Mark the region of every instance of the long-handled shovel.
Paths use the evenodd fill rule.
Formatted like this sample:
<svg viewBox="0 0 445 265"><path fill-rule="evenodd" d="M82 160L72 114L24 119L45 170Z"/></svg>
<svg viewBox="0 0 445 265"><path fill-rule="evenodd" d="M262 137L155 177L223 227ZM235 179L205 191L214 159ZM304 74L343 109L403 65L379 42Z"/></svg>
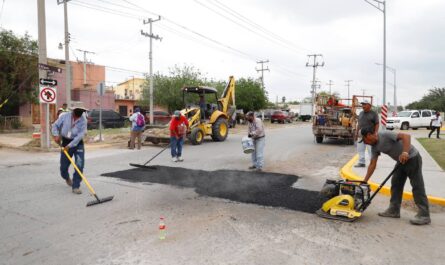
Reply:
<svg viewBox="0 0 445 265"><path fill-rule="evenodd" d="M142 168L152 169L156 169L156 166L148 166L146 165L158 156L163 152L170 147L170 144L169 144L159 152L145 163L145 164L141 165L143 164L138 164L130 163L130 166Z"/></svg>
<svg viewBox="0 0 445 265"><path fill-rule="evenodd" d="M111 196L100 199L97 195L92 187L86 178L82 173L73 160L64 148L62 148L62 150L71 163L75 169L87 186L90 192L96 199L96 200L88 202L86 206L90 206L106 202L111 201L114 197L115 196Z"/></svg>

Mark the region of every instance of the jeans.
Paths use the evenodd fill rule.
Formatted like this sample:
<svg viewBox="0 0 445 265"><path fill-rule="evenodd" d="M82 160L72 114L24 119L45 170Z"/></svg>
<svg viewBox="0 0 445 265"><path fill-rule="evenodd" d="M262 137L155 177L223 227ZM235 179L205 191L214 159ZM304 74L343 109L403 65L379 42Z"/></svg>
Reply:
<svg viewBox="0 0 445 265"><path fill-rule="evenodd" d="M82 142L77 145L78 146L73 147L68 150L68 154L72 157L74 156L76 165L79 169L82 173L83 172L84 164L84 146L83 142ZM62 150L60 160L60 169L61 177L66 180L69 178L69 174L68 170L71 163ZM79 188L82 180L80 176L75 169L73 176L73 183L72 188L75 189Z"/></svg>
<svg viewBox="0 0 445 265"><path fill-rule="evenodd" d="M265 137L261 137L263 138L254 139L254 145L255 149L251 156L253 166L254 166L259 169L262 169L264 165L264 155L263 155L265 144Z"/></svg>
<svg viewBox="0 0 445 265"><path fill-rule="evenodd" d="M171 157L172 155L173 159L175 157L181 157L182 155L182 149L184 141L184 139L185 138L181 137L178 139L175 137L170 137Z"/></svg>
<svg viewBox="0 0 445 265"><path fill-rule="evenodd" d="M429 216L429 206L428 201L425 190L422 172L422 158L419 153L418 155L409 159L405 164L400 166L395 172L392 178L391 191L390 208L396 211L400 211L400 207L402 200L403 191L406 180L409 178L411 184L414 201L418 208L418 215L426 217Z"/></svg>
<svg viewBox="0 0 445 265"><path fill-rule="evenodd" d="M366 145L363 141L362 143L357 142L357 151L359 155L359 159L358 163L361 164L365 164L365 155L366 147L370 158L371 156L371 147L370 145Z"/></svg>
<svg viewBox="0 0 445 265"><path fill-rule="evenodd" d="M432 134L433 134L436 129L437 131L437 138L441 138L438 136L440 135L440 131L441 127L433 127L435 126L431 127L431 130L429 134L429 138L430 138Z"/></svg>

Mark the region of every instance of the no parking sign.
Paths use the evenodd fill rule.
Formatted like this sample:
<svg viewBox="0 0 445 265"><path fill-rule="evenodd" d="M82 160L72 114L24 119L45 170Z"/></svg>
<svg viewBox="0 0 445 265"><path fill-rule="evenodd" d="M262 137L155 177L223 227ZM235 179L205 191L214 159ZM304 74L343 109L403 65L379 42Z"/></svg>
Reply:
<svg viewBox="0 0 445 265"><path fill-rule="evenodd" d="M55 87L41 86L40 85L40 90L39 97L40 103L55 104L56 104L56 89Z"/></svg>

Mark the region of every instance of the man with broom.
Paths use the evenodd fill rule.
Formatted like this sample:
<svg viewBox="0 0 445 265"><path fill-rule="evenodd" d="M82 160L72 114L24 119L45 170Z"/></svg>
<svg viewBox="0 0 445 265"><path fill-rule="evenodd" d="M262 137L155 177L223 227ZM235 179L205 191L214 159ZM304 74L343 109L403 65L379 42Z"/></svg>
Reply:
<svg viewBox="0 0 445 265"><path fill-rule="evenodd" d="M84 147L83 138L87 130L87 121L85 113L87 109L80 105L73 108L72 111L60 116L54 123L52 127L52 133L55 142L63 147L71 157L74 156L76 166L83 172L85 154ZM71 163L62 150L60 160L60 170L61 176L66 182L68 186L72 187L72 192L75 194L81 194L80 185L82 178L75 170L72 181L69 175L68 169Z"/></svg>

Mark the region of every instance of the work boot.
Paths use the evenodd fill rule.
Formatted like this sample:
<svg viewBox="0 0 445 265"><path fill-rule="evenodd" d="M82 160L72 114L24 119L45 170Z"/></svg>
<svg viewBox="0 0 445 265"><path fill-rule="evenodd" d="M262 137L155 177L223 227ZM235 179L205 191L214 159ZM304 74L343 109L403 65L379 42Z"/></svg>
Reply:
<svg viewBox="0 0 445 265"><path fill-rule="evenodd" d="M183 162L184 160L182 156L179 156L177 159L178 162Z"/></svg>
<svg viewBox="0 0 445 265"><path fill-rule="evenodd" d="M172 160L172 162L178 162L178 158L177 157L173 157Z"/></svg>
<svg viewBox="0 0 445 265"><path fill-rule="evenodd" d="M410 223L414 225L426 225L431 223L431 220L429 216L423 216L417 215L412 219L411 218Z"/></svg>
<svg viewBox="0 0 445 265"><path fill-rule="evenodd" d="M357 164L353 167L360 168L366 167L366 164L363 163L359 163Z"/></svg>
<svg viewBox="0 0 445 265"><path fill-rule="evenodd" d="M400 210L394 210L396 209L389 207L391 208L389 208L383 212L378 213L379 216L383 217L396 218L400 218Z"/></svg>
<svg viewBox="0 0 445 265"><path fill-rule="evenodd" d="M72 184L72 180L68 177L69 178L65 179L67 185L71 187L73 183Z"/></svg>
<svg viewBox="0 0 445 265"><path fill-rule="evenodd" d="M247 168L250 170L252 170L256 169L256 166L251 166Z"/></svg>
<svg viewBox="0 0 445 265"><path fill-rule="evenodd" d="M82 194L82 191L78 188L76 188L71 191L75 194Z"/></svg>

